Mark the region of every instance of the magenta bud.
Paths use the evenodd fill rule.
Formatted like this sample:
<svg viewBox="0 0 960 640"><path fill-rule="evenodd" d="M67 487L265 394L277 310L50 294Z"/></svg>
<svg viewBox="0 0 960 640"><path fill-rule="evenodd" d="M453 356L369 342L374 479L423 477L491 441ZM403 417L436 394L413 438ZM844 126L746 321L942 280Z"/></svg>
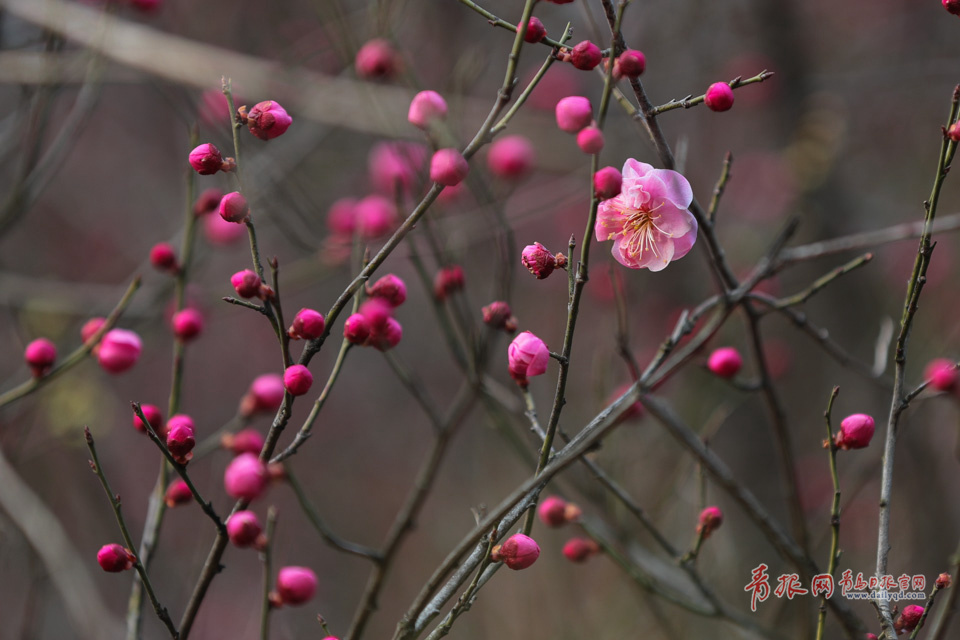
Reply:
<svg viewBox="0 0 960 640"><path fill-rule="evenodd" d="M622 176L619 170L614 167L607 166L597 171L594 175L594 188L597 195L601 200L613 198L620 194L622 186Z"/></svg>
<svg viewBox="0 0 960 640"><path fill-rule="evenodd" d="M734 96L733 91L727 83L719 82L711 85L706 92L704 101L708 108L714 111L721 112L729 110L732 106L734 101Z"/></svg>
<svg viewBox="0 0 960 640"><path fill-rule="evenodd" d="M392 317L393 307L381 298L370 298L360 305L358 313L364 316L368 321L371 334L381 331L385 326L388 319Z"/></svg>
<svg viewBox="0 0 960 640"><path fill-rule="evenodd" d="M935 580L935 584L936 588L940 589L949 588L952 583L952 576L948 573L945 572L938 575L937 579Z"/></svg>
<svg viewBox="0 0 960 640"><path fill-rule="evenodd" d="M422 144L407 142L382 142L376 144L371 148L368 158L368 167L371 181L375 189L390 198L391 204L398 191L409 194L418 184L428 157L427 148Z"/></svg>
<svg viewBox="0 0 960 640"><path fill-rule="evenodd" d="M245 269L237 272L231 276L231 283L240 298L250 298L257 297L261 289L262 282L258 274L249 269Z"/></svg>
<svg viewBox="0 0 960 640"><path fill-rule="evenodd" d="M364 44L358 52L355 59L355 67L358 77L366 79L388 79L395 75L399 69L400 63L399 55L391 43L382 39L373 39Z"/></svg>
<svg viewBox="0 0 960 640"><path fill-rule="evenodd" d="M430 180L445 186L453 186L458 184L465 178L469 171L469 165L461 152L453 148L444 148L435 152L432 158L430 166Z"/></svg>
<svg viewBox="0 0 960 640"><path fill-rule="evenodd" d="M362 313L354 313L345 320L344 331L344 336L346 340L352 344L364 344L369 337L371 332L370 322Z"/></svg>
<svg viewBox="0 0 960 640"><path fill-rule="evenodd" d="M239 548L246 548L253 546L262 541L262 527L258 518L254 512L247 510L243 510L232 514L228 519L226 523L227 534L231 542Z"/></svg>
<svg viewBox="0 0 960 640"><path fill-rule="evenodd" d="M348 237L352 236L357 226L356 208L357 202L354 198L343 198L334 202L328 210L327 217L327 226L330 231L337 235Z"/></svg>
<svg viewBox="0 0 960 640"><path fill-rule="evenodd" d="M960 15L960 0L942 0L942 4L944 8L950 13L954 15Z"/></svg>
<svg viewBox="0 0 960 640"><path fill-rule="evenodd" d="M707 363L708 369L715 375L722 378L730 378L736 375L741 369L743 362L742 358L738 351L732 347L723 347L712 352Z"/></svg>
<svg viewBox="0 0 960 640"><path fill-rule="evenodd" d="M954 142L960 142L960 121L956 122L947 129L946 134L949 139ZM960 0L956 1L960 2Z"/></svg>
<svg viewBox="0 0 960 640"><path fill-rule="evenodd" d="M189 164L201 175L211 175L217 173L220 169L223 162L223 158L218 148L214 145L210 143L205 143L198 146L191 151L189 155Z"/></svg>
<svg viewBox="0 0 960 640"><path fill-rule="evenodd" d="M236 223L242 223L248 218L250 211L246 198L240 192L232 192L223 196L219 204L218 209L221 218L227 222Z"/></svg>
<svg viewBox="0 0 960 640"><path fill-rule="evenodd" d="M435 122L446 118L448 111L447 103L439 93L427 89L416 94L410 104L408 112L408 122L421 129L426 130Z"/></svg>
<svg viewBox="0 0 960 640"><path fill-rule="evenodd" d="M106 321L106 318L100 317L95 317L86 321L81 328L80 333L82 342L85 344L90 341L93 337L100 329Z"/></svg>
<svg viewBox="0 0 960 640"><path fill-rule="evenodd" d="M434 295L437 300L444 301L455 292L463 290L465 286L465 279L462 267L458 265L453 265L442 268L437 274L434 279Z"/></svg>
<svg viewBox="0 0 960 640"><path fill-rule="evenodd" d="M150 425L160 437L164 437L166 431L161 410L157 406L150 404L141 404L141 410L144 416ZM146 428L143 422L135 412L133 415L133 426L139 431L146 432Z"/></svg>
<svg viewBox="0 0 960 640"><path fill-rule="evenodd" d="M400 323L394 318L390 317L386 321L383 327L370 335L367 342L371 346L382 352L387 351L397 346L401 340L403 332Z"/></svg>
<svg viewBox="0 0 960 640"><path fill-rule="evenodd" d="M866 448L869 445L875 430L875 422L873 418L866 414L853 414L842 420L840 430L836 435L834 439L834 443L837 448L845 450Z"/></svg>
<svg viewBox="0 0 960 640"><path fill-rule="evenodd" d="M105 545L98 551L97 560L102 569L107 572L116 573L131 569L136 562L136 558L132 552L120 545L115 543Z"/></svg>
<svg viewBox="0 0 960 640"><path fill-rule="evenodd" d="M930 387L938 391L949 391L955 388L958 378L958 373L954 362L943 358L939 358L929 362L924 371L924 377L929 383Z"/></svg>
<svg viewBox="0 0 960 640"><path fill-rule="evenodd" d="M376 238L388 234L396 225L397 212L396 205L390 200L380 195L372 195L364 198L356 204L355 211L358 232L366 239Z"/></svg>
<svg viewBox="0 0 960 640"><path fill-rule="evenodd" d="M545 279L553 272L556 267L556 258L542 245L538 241L533 244L526 246L522 252L522 264L538 279Z"/></svg>
<svg viewBox="0 0 960 640"><path fill-rule="evenodd" d="M169 243L161 242L153 246L150 251L149 258L151 265L160 272L175 272L177 269L177 260L174 248Z"/></svg>
<svg viewBox="0 0 960 640"><path fill-rule="evenodd" d="M294 339L300 339L313 340L318 338L323 334L325 327L324 317L318 312L312 309L306 308L302 308L295 316L291 326L288 331L289 336Z"/></svg>
<svg viewBox="0 0 960 640"><path fill-rule="evenodd" d="M222 190L217 188L210 188L203 191L196 200L194 204L194 214L198 216L209 214L216 210L224 195Z"/></svg>
<svg viewBox="0 0 960 640"><path fill-rule="evenodd" d="M38 338L29 343L25 349L24 354L24 358L34 377L39 378L49 372L55 362L57 353L54 343L45 338Z"/></svg>
<svg viewBox="0 0 960 640"><path fill-rule="evenodd" d="M539 519L546 525L550 527L559 527L567 523L565 512L567 504L562 498L555 496L549 496L540 503L537 512Z"/></svg>
<svg viewBox="0 0 960 640"><path fill-rule="evenodd" d="M224 484L227 494L234 498L251 501L259 497L265 489L269 478L266 466L254 453L245 453L235 457L226 468L224 478Z"/></svg>
<svg viewBox="0 0 960 640"><path fill-rule="evenodd" d="M256 104L247 114L247 126L253 135L262 140L270 140L283 134L292 123L292 119L278 102L268 100Z"/></svg>
<svg viewBox="0 0 960 640"><path fill-rule="evenodd" d="M304 604L312 598L317 588L317 576L311 569L304 567L290 566L281 568L278 573L276 583L276 589L282 603L286 605L299 605Z"/></svg>
<svg viewBox="0 0 960 640"><path fill-rule="evenodd" d="M708 538L712 532L719 528L723 521L723 514L719 507L714 506L710 506L703 509L700 513L696 530L704 539Z"/></svg>
<svg viewBox="0 0 960 640"><path fill-rule="evenodd" d="M570 60L574 67L583 70L591 70L597 66L602 60L602 54L599 48L591 42L585 40L576 45L572 50Z"/></svg>
<svg viewBox="0 0 960 640"><path fill-rule="evenodd" d="M593 539L577 537L569 540L564 544L562 551L565 558L570 561L576 563L580 563L584 562L592 556L599 552L599 547Z"/></svg>
<svg viewBox="0 0 960 640"><path fill-rule="evenodd" d="M289 366L285 371L283 377L285 389L292 395L295 396L305 395L310 389L313 381L313 377L308 368L304 365L297 364Z"/></svg>
<svg viewBox="0 0 960 640"><path fill-rule="evenodd" d="M535 153L533 145L524 135L511 135L496 140L490 146L487 158L487 164L490 171L495 176L510 180L518 180L526 176L533 170L535 163Z"/></svg>
<svg viewBox="0 0 960 640"><path fill-rule="evenodd" d="M192 450L196 444L194 423L191 417L185 414L176 414L167 421L166 438L167 448L175 459L181 464L186 464L192 457Z"/></svg>
<svg viewBox="0 0 960 640"><path fill-rule="evenodd" d="M282 376L274 373L260 375L254 379L241 404L241 412L245 415L250 415L254 413L272 413L277 411L282 404L285 392Z"/></svg>
<svg viewBox="0 0 960 640"><path fill-rule="evenodd" d="M110 373L116 374L124 372L136 364L142 350L142 343L138 335L132 331L121 329L112 329L103 336L97 354L99 365L105 370Z"/></svg>
<svg viewBox="0 0 960 640"><path fill-rule="evenodd" d="M387 274L376 281L373 286L369 288L368 293L370 296L382 299L395 308L400 306L405 302L407 295L407 291L406 286L403 280L394 274Z"/></svg>
<svg viewBox="0 0 960 640"><path fill-rule="evenodd" d="M644 54L640 51L631 49L623 52L616 60L613 73L615 78L628 77L626 78L634 79L640 76L644 72L646 63Z"/></svg>
<svg viewBox="0 0 960 640"><path fill-rule="evenodd" d="M530 331L526 331L517 335L508 347L508 364L511 377L521 385L525 387L527 383L527 378L545 373L549 359L549 350L544 342Z"/></svg>
<svg viewBox="0 0 960 640"><path fill-rule="evenodd" d="M540 549L537 543L531 538L523 534L515 534L509 538L502 544L494 548L493 557L494 561L501 561L509 568L516 570L521 570L532 566L539 556Z"/></svg>
<svg viewBox="0 0 960 640"><path fill-rule="evenodd" d="M223 246L233 244L247 236L247 229L241 224L236 224L226 221L218 215L209 215L203 220L205 238L213 245L219 245Z"/></svg>
<svg viewBox="0 0 960 640"><path fill-rule="evenodd" d="M600 152L604 146L604 137L602 131L598 128L594 126L589 126L582 129L577 135L577 144L582 151L587 154L595 154Z"/></svg>
<svg viewBox="0 0 960 640"><path fill-rule="evenodd" d="M228 433L224 434L221 438L221 445L235 455L239 455L245 453L251 453L257 455L261 452L265 441L262 435L256 429L248 428L240 431L234 434ZM281 385L281 395L284 389Z"/></svg>
<svg viewBox="0 0 960 640"><path fill-rule="evenodd" d="M180 340L184 342L194 339L202 332L204 325L203 315L198 310L191 308L185 308L173 315L172 321L173 333Z"/></svg>
<svg viewBox="0 0 960 640"><path fill-rule="evenodd" d="M193 497L189 487L184 480L178 478L169 485L165 493L164 501L167 507L171 508L191 502Z"/></svg>
<svg viewBox="0 0 960 640"><path fill-rule="evenodd" d="M592 122L593 118L592 111L592 106L590 102L586 97L578 96L568 96L558 101L556 107L555 112L557 124L560 129L568 133L577 133Z"/></svg>
<svg viewBox="0 0 960 640"><path fill-rule="evenodd" d="M547 35L547 31L541 20L534 16L531 16L524 34L524 40L529 43L537 43L542 41ZM521 24L517 26L518 32L521 28Z"/></svg>
<svg viewBox="0 0 960 640"><path fill-rule="evenodd" d="M900 614L894 624L894 628L897 634L913 631L919 623L924 613L924 607L917 605L907 605Z"/></svg>
<svg viewBox="0 0 960 640"><path fill-rule="evenodd" d="M512 311L508 303L501 301L495 301L490 304L482 308L482 314L484 323L496 329L503 329L508 321L512 316Z"/></svg>

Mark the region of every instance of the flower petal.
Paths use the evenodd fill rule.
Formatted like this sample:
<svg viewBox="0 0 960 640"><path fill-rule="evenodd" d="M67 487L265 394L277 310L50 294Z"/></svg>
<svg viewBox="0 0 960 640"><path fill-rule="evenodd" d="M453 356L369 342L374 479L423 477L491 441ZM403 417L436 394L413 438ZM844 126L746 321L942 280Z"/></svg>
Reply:
<svg viewBox="0 0 960 640"><path fill-rule="evenodd" d="M624 183L631 181L641 180L650 172L656 170L650 165L631 158L625 161L622 172L622 176Z"/></svg>
<svg viewBox="0 0 960 640"><path fill-rule="evenodd" d="M658 245L659 256L654 255L651 260L648 260L645 266L652 272L657 272L662 270L674 259L675 249L675 244L673 240L669 238L665 238Z"/></svg>
<svg viewBox="0 0 960 640"><path fill-rule="evenodd" d="M698 226L695 218L690 212L685 212L689 219L691 224L691 228L686 234L674 238L673 242L674 246L674 260L681 258L688 253L696 241L698 233Z"/></svg>
<svg viewBox="0 0 960 640"><path fill-rule="evenodd" d="M651 188L649 190L655 201L667 200L680 209L687 209L691 203L693 198L691 186L684 176L677 172L671 170L651 169L647 178L648 184L657 184L660 188L655 190Z"/></svg>
<svg viewBox="0 0 960 640"><path fill-rule="evenodd" d="M668 203L664 203L652 216L654 222L656 226L662 234L670 238L677 238L689 232L691 228L692 215L686 209L677 209Z"/></svg>
<svg viewBox="0 0 960 640"><path fill-rule="evenodd" d="M595 225L595 232L597 240L603 242L611 239L611 235L619 233L623 228L623 224L625 219L621 212L612 205L618 200L619 196L616 198L603 201L598 205L597 218Z"/></svg>

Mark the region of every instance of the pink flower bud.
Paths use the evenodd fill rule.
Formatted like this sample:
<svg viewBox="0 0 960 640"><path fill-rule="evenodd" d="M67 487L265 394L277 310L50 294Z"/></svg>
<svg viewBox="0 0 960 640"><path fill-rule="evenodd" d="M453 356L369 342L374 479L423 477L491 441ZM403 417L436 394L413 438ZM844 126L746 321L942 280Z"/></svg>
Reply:
<svg viewBox="0 0 960 640"><path fill-rule="evenodd" d="M465 178L469 171L469 165L459 150L452 148L444 148L435 152L432 158L430 168L430 180L445 186L453 186L458 184Z"/></svg>
<svg viewBox="0 0 960 640"><path fill-rule="evenodd" d="M535 244L525 246L522 252L522 264L538 279L545 279L553 272L556 267L556 260L553 254L548 251L545 247L538 242L533 243Z"/></svg>
<svg viewBox="0 0 960 640"><path fill-rule="evenodd" d="M242 403L241 412L245 415L250 415L254 413L275 413L282 404L285 392L282 376L272 373L261 375L254 379Z"/></svg>
<svg viewBox="0 0 960 640"><path fill-rule="evenodd" d="M616 60L613 73L615 78L628 77L626 78L634 79L640 76L644 72L646 63L644 54L640 51L631 49L623 52Z"/></svg>
<svg viewBox="0 0 960 640"><path fill-rule="evenodd" d="M565 506L564 515L567 522L579 522L582 516L582 509L577 505L569 501Z"/></svg>
<svg viewBox="0 0 960 640"><path fill-rule="evenodd" d="M255 429L251 428L246 428L234 434L229 433L225 434L221 437L221 445L235 455L240 455L246 453L251 453L259 456L265 442L262 435ZM281 394L283 393L283 389L281 385Z"/></svg>
<svg viewBox="0 0 960 640"><path fill-rule="evenodd" d="M596 172L593 179L595 191L598 197L602 200L613 198L620 194L622 186L622 176L619 170L614 167L607 166L601 169Z"/></svg>
<svg viewBox="0 0 960 640"><path fill-rule="evenodd" d="M178 478L169 485L165 493L164 501L167 507L171 508L191 502L193 498L192 494L186 482Z"/></svg>
<svg viewBox="0 0 960 640"><path fill-rule="evenodd" d="M584 562L592 556L599 552L599 547L593 539L576 537L569 540L564 544L562 551L563 555L570 561L576 563L580 563Z"/></svg>
<svg viewBox="0 0 960 640"><path fill-rule="evenodd" d="M727 83L719 82L711 85L706 92L704 101L708 108L714 111L721 112L728 110L732 107L734 100L734 96L733 91Z"/></svg>
<svg viewBox="0 0 960 640"><path fill-rule="evenodd" d="M426 90L416 94L410 104L408 112L408 122L421 129L427 130L435 121L445 119L448 112L448 107L446 102L440 94L434 91Z"/></svg>
<svg viewBox="0 0 960 640"><path fill-rule="evenodd" d="M376 281L373 286L369 288L368 293L370 296L382 299L395 308L400 306L405 302L407 295L407 291L406 286L403 280L394 274L387 274Z"/></svg>
<svg viewBox="0 0 960 640"><path fill-rule="evenodd" d="M364 198L357 203L355 210L358 232L366 239L376 238L385 235L394 229L397 223L397 213L395 204L390 200L382 196L372 195Z"/></svg>
<svg viewBox="0 0 960 640"><path fill-rule="evenodd" d="M246 124L253 135L262 140L270 140L283 134L292 123L292 119L278 102L268 100L258 103L248 112Z"/></svg>
<svg viewBox="0 0 960 640"><path fill-rule="evenodd" d="M369 337L371 329L369 320L362 313L355 313L348 317L344 326L344 336L346 340L352 344L364 344Z"/></svg>
<svg viewBox="0 0 960 640"><path fill-rule="evenodd" d="M247 548L256 544L262 541L262 527L258 518L254 512L246 510L236 512L229 517L226 523L227 534L231 542L238 548Z"/></svg>
<svg viewBox="0 0 960 640"><path fill-rule="evenodd" d="M234 498L251 501L259 497L266 488L269 476L265 464L261 462L256 454L250 453L244 453L234 458L225 470L224 484L227 494Z"/></svg>
<svg viewBox="0 0 960 640"><path fill-rule="evenodd" d="M864 414L852 414L844 419L841 423L841 427L834 439L835 446L842 450L858 449L867 447L872 439L875 429L875 424L874 420L871 416Z"/></svg>
<svg viewBox="0 0 960 640"><path fill-rule="evenodd" d="M942 0L942 4L945 9L950 13L954 15L960 15L960 0Z"/></svg>
<svg viewBox="0 0 960 640"><path fill-rule="evenodd" d="M185 342L195 338L202 332L204 325L203 315L198 310L191 308L186 308L176 313L172 319L172 323L174 335L180 340Z"/></svg>
<svg viewBox="0 0 960 640"><path fill-rule="evenodd" d="M222 190L217 188L210 188L203 191L196 200L194 204L194 215L201 216L211 213L216 210L224 194Z"/></svg>
<svg viewBox="0 0 960 640"><path fill-rule="evenodd" d="M509 569L520 570L530 567L537 559L540 551L538 544L531 538L523 534L515 534L509 538L501 545L494 547L492 557L493 561L502 561Z"/></svg>
<svg viewBox="0 0 960 640"><path fill-rule="evenodd" d="M387 302L379 298L370 298L360 305L358 312L366 318L369 324L371 334L379 332L383 330L389 318L392 317L393 309Z"/></svg>
<svg viewBox="0 0 960 640"><path fill-rule="evenodd" d="M142 350L142 343L138 335L132 331L121 329L113 329L106 333L101 341L97 355L100 366L109 373L117 374L126 371L136 364Z"/></svg>
<svg viewBox="0 0 960 640"><path fill-rule="evenodd" d="M712 533L720 527L723 521L723 513L717 506L710 506L703 509L700 513L696 530L698 534L701 534L704 539L708 538Z"/></svg>
<svg viewBox="0 0 960 640"><path fill-rule="evenodd" d="M39 338L29 343L25 349L24 354L24 358L34 377L39 378L46 374L52 367L56 359L56 348L53 342L45 338Z"/></svg>
<svg viewBox="0 0 960 640"><path fill-rule="evenodd" d="M306 394L312 386L313 378L308 368L303 365L297 364L288 367L284 373L283 379L286 390L293 396L298 396Z"/></svg>
<svg viewBox="0 0 960 640"><path fill-rule="evenodd" d="M288 605L300 605L309 601L313 596L317 587L317 576L311 569L305 567L289 566L280 569L277 576L276 587L278 593L283 604Z"/></svg>
<svg viewBox="0 0 960 640"><path fill-rule="evenodd" d="M542 41L547 35L547 31L541 20L534 16L531 16L527 25L524 35L525 42L532 43L537 43ZM518 25L517 30L519 31L522 25Z"/></svg>
<svg viewBox="0 0 960 640"><path fill-rule="evenodd" d="M592 106L590 102L586 97L576 96L569 96L558 101L555 111L557 124L560 129L568 133L577 133L592 122L593 118L592 111Z"/></svg>
<svg viewBox="0 0 960 640"><path fill-rule="evenodd" d="M175 252L173 248L169 243L162 242L154 245L150 250L149 259L152 266L163 273L167 271L174 272L177 270L177 261Z"/></svg>
<svg viewBox="0 0 960 640"><path fill-rule="evenodd" d="M518 180L526 176L533 170L535 163L535 153L533 145L524 135L510 135L496 140L490 146L487 158L487 164L491 173L498 177L511 180Z"/></svg>
<svg viewBox="0 0 960 640"><path fill-rule="evenodd" d="M400 59L392 44L382 39L373 39L364 44L358 52L355 61L356 72L359 77L365 79L389 79L397 73L400 65Z"/></svg>
<svg viewBox="0 0 960 640"><path fill-rule="evenodd" d="M160 437L165 437L166 431L161 410L157 406L150 404L141 404L141 410L144 416L150 425ZM133 426L139 431L146 432L146 428L143 422L138 415L134 412L133 417Z"/></svg>
<svg viewBox="0 0 960 640"><path fill-rule="evenodd" d="M598 128L594 126L589 126L582 129L577 135L577 144L584 153L591 154L599 153L604 148L604 137L602 131Z"/></svg>
<svg viewBox="0 0 960 640"><path fill-rule="evenodd" d="M938 391L948 391L955 388L958 378L958 373L954 362L943 358L939 358L931 361L926 367L924 371L924 377L929 383L932 388Z"/></svg>
<svg viewBox="0 0 960 640"><path fill-rule="evenodd" d="M490 304L482 308L483 319L484 323L496 329L503 329L508 319L512 318L512 311L508 303L501 301L495 301Z"/></svg>
<svg viewBox="0 0 960 640"><path fill-rule="evenodd" d="M546 372L549 357L549 351L546 344L539 338L528 330L517 335L508 347L508 353L509 371L512 378L522 386L526 386L528 377L540 375Z"/></svg>
<svg viewBox="0 0 960 640"><path fill-rule="evenodd" d="M294 339L300 339L313 340L318 338L323 334L325 327L325 321L323 316L318 312L312 309L306 308L302 308L295 316L291 326L288 331L288 335Z"/></svg>
<svg viewBox="0 0 960 640"><path fill-rule="evenodd" d="M105 545L98 551L97 558L98 563L104 571L114 573L121 572L133 568L136 561L134 554L122 546L114 543Z"/></svg>
<svg viewBox="0 0 960 640"><path fill-rule="evenodd" d="M465 286L465 280L463 270L459 265L453 265L443 268L437 273L434 279L434 295L437 300L444 301L455 292L463 290Z"/></svg>
<svg viewBox="0 0 960 640"><path fill-rule="evenodd" d="M210 143L205 143L199 145L190 152L189 157L189 162L193 169L197 171L200 175L211 175L217 173L220 169L223 162L223 158L218 148L214 145Z"/></svg>
<svg viewBox="0 0 960 640"><path fill-rule="evenodd" d="M100 329L106 321L106 319L102 317L94 317L85 322L80 331L81 339L84 344L90 341L93 337Z"/></svg>
<svg viewBox="0 0 960 640"><path fill-rule="evenodd" d="M247 231L243 224L236 224L226 221L218 215L207 215L204 220L204 233L207 240L214 245L227 245L232 244L247 236Z"/></svg>
<svg viewBox="0 0 960 640"><path fill-rule="evenodd" d="M540 503L537 512L539 519L546 525L550 527L558 527L566 524L566 520L565 513L566 503L563 499L556 496L549 496Z"/></svg>
<svg viewBox="0 0 960 640"><path fill-rule="evenodd" d="M240 192L232 192L225 195L221 200L218 207L218 211L222 219L228 222L235 223L242 223L248 218L250 211L246 198Z"/></svg>
<svg viewBox="0 0 960 640"><path fill-rule="evenodd" d="M242 298L252 298L257 296L260 292L262 281L257 273L249 269L245 269L234 273L231 277L231 284L234 288L238 296Z"/></svg>
<svg viewBox="0 0 960 640"><path fill-rule="evenodd" d="M330 207L327 214L327 226L332 233L339 235L348 237L352 236L357 226L356 206L357 202L354 198L343 198L334 202Z"/></svg>
<svg viewBox="0 0 960 640"><path fill-rule="evenodd" d="M375 189L393 201L398 191L409 194L418 182L428 156L427 148L422 144L407 142L381 142L373 146L368 157L368 167L371 181Z"/></svg>
<svg viewBox="0 0 960 640"><path fill-rule="evenodd" d="M600 50L596 45L589 41L585 40L576 45L572 50L571 55L571 62L576 69L587 70L591 70L597 66L602 60L602 54Z"/></svg>
<svg viewBox="0 0 960 640"><path fill-rule="evenodd" d="M916 605L907 605L903 610L894 624L894 628L897 633L908 632L913 630L917 627L924 612L924 607Z"/></svg>
<svg viewBox="0 0 960 640"><path fill-rule="evenodd" d="M367 341L369 345L383 352L391 349L397 346L402 338L402 327L396 319L389 317L381 329L371 333Z"/></svg>
<svg viewBox="0 0 960 640"><path fill-rule="evenodd" d="M950 574L944 572L944 573L939 574L935 582L935 586L939 589L949 588L952 583L952 579Z"/></svg>
<svg viewBox="0 0 960 640"><path fill-rule="evenodd" d="M167 422L166 445L172 456L181 464L186 464L192 457L192 450L196 444L194 423L190 416L183 414L178 414L171 417Z"/></svg>
<svg viewBox="0 0 960 640"><path fill-rule="evenodd" d="M725 347L713 351L709 357L707 365L709 370L715 375L722 378L730 378L736 375L740 370L743 363L742 358L738 351L732 347Z"/></svg>
<svg viewBox="0 0 960 640"><path fill-rule="evenodd" d="M948 128L946 134L949 139L954 142L960 142L960 120L952 125ZM956 0L959 7L960 5L960 0Z"/></svg>

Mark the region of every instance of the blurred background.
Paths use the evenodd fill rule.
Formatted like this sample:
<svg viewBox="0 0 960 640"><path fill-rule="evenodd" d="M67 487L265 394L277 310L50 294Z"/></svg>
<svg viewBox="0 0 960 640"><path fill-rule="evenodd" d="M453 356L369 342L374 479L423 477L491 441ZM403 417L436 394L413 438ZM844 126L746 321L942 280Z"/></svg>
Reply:
<svg viewBox="0 0 960 640"><path fill-rule="evenodd" d="M449 101L449 130L463 146L496 100L513 37L454 0L302 1L279 3L168 0L117 5L0 0L0 388L3 392L30 377L21 355L28 341L45 335L65 355L79 346L81 324L112 309L136 273L144 284L119 324L144 338L137 367L113 377L90 359L32 395L0 410L1 484L7 487L0 512L0 638L88 638L69 612L55 573L88 574L85 602L102 616L102 637L121 637L132 573L106 575L94 562L100 545L121 540L109 505L88 466L81 428L88 424L134 537L138 541L160 461L156 448L131 426L130 401L167 405L174 342L168 322L173 279L150 268L148 250L162 240L179 247L183 230L191 127L232 156L227 109L219 92L221 74L231 76L239 105L277 99L294 118L288 134L266 143L242 132L241 157L264 257L278 259L285 315L307 306L325 312L352 279L350 248L334 240L325 216L333 202L378 191L375 151L390 140L424 144L423 134L405 121L410 97L420 89L435 89ZM773 70L773 79L737 90L733 110L677 109L658 118L699 201L707 204L727 152L733 153L732 176L718 213L717 233L735 272L746 275L790 217L800 220L793 246L922 219L953 88L960 80L960 21L934 1L633 1L624 13L624 39L647 55L644 86L654 105L702 94L711 83ZM483 151L474 159L469 187L435 205L427 215L435 243L418 228L377 273L396 273L408 283L409 300L395 313L405 332L394 353L443 412L463 380L410 258L412 241L431 276L444 264L462 265L467 289L455 297L479 325L481 308L498 295L496 214L505 216L515 236L511 306L522 330L532 330L559 352L566 319L565 274L539 282L519 266L519 248L535 241L564 254L571 234L581 243L588 209L589 159L554 123L553 106L565 95L584 95L599 105L603 77L557 62L506 131L532 140L538 168L521 182L490 176ZM380 545L430 446L433 427L379 352L354 348L309 441L290 464L316 508L340 536L370 546ZM762 323L764 342L793 439L813 557L825 568L829 547L830 484L822 415L831 387L842 388L833 414L871 413L878 421L878 438L864 451L840 453L843 500L840 570L873 573L883 428L893 367L874 381L840 364L787 320L771 314ZM560 551L577 526L550 531L538 523L533 532L543 552L532 570L500 573L449 635L456 638L755 637L730 624L697 616L647 592L604 554L574 565ZM523 416L477 405L454 437L430 497L392 568L366 637L391 637L398 620L444 555L475 525L475 511L494 505L531 474L537 442ZM631 351L645 365L681 314L715 292L702 246L658 274L621 268L605 243L596 245L574 348L562 429L575 434L631 376L617 352L612 272L624 283ZM252 379L282 369L272 329L258 313L220 301L233 293L228 277L251 264L247 241L214 217L201 219L187 299L205 315L205 332L187 348L182 411L194 417L201 438L231 421ZM904 416L895 469L892 574L935 576L949 569L960 529L957 404L951 394L924 394ZM876 257L811 299L802 311L850 355L871 366L887 319L898 321L917 243L910 239L798 263L760 286L773 296L790 295L867 249ZM781 523L789 523L772 435L762 397L713 377L703 367L706 351L659 389ZM653 420L647 416L624 423L591 457L629 492L676 548L689 549L703 499L696 462ZM315 637L319 612L339 637L346 632L372 566L324 545L287 487L279 484L253 506L262 517L270 503L280 510L273 562L309 566L319 575L319 593L309 604L272 614L272 638ZM707 480L706 501L724 509L726 521L704 546L697 563L702 576L731 608L786 637L800 638L818 603L811 596L769 600L751 615L745 586L761 561L773 576L794 572L731 500ZM939 235L908 353L907 384L917 385L930 358L960 356L957 235ZM168 511L150 575L163 602L179 620L215 533L194 503ZM198 618L193 637L258 637L261 577L257 553L230 547ZM547 489L581 505L586 520L627 557L669 577L677 572L639 523L579 466ZM541 2L534 10L554 39L571 23L574 43L587 39L610 46L600 2L578 0L564 6ZM618 168L628 158L659 164L643 130L613 102L601 162ZM397 75L377 82L358 78L353 61L359 46L377 36L394 42L402 59ZM228 451L190 463L191 476L221 514L233 505L221 487ZM316 390L296 403L288 432L299 428L336 359L340 323L311 365ZM749 350L743 318L735 314L708 346ZM81 569L44 561L57 529L65 532ZM523 406L506 369L506 335L492 349L490 373ZM518 70L522 88L549 55L549 46L525 46ZM530 384L543 419L549 412L557 368ZM960 187L948 178L937 216L960 215ZM487 0L481 6L507 21L517 22L523 3ZM55 516L49 539L27 538L22 521ZM423 191L422 166L413 166L410 191L399 196L407 213ZM198 189L233 189L228 175L199 176ZM144 610L144 638L166 637L148 605ZM871 605L851 604L872 631L879 632ZM264 434L273 416L257 416L250 424ZM740 378L756 379L749 358ZM842 633L831 618L828 638Z"/></svg>

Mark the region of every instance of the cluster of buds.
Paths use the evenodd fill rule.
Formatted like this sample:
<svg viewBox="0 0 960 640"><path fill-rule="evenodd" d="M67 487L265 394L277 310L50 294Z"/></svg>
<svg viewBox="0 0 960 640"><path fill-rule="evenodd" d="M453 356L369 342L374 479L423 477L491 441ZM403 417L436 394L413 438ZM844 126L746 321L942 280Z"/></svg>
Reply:
<svg viewBox="0 0 960 640"><path fill-rule="evenodd" d="M522 264L538 279L546 279L556 268L565 269L567 265L567 258L561 253L553 254L537 241L533 245L528 245L523 249L521 259Z"/></svg>
<svg viewBox="0 0 960 640"><path fill-rule="evenodd" d="M495 562L503 562L509 569L520 570L530 567L538 558L540 553L539 545L531 538L523 534L515 534L499 545L494 546L491 552L491 560Z"/></svg>
<svg viewBox="0 0 960 640"><path fill-rule="evenodd" d="M578 522L582 515L582 511L580 507L574 503L568 502L557 496L549 496L541 502L537 510L538 517L546 526L554 528L562 526L570 522Z"/></svg>
<svg viewBox="0 0 960 640"><path fill-rule="evenodd" d="M353 345L371 346L381 351L385 351L394 348L402 338L402 326L393 316L394 310L406 301L406 286L400 278L390 273L380 279L368 290L370 298L360 305L358 311L347 318L344 327L344 338Z"/></svg>
<svg viewBox="0 0 960 640"><path fill-rule="evenodd" d="M517 335L508 347L508 358L509 372L512 378L523 388L528 387L528 377L545 374L550 356L549 350L546 344L529 330Z"/></svg>
<svg viewBox="0 0 960 640"><path fill-rule="evenodd" d="M511 334L515 332L517 328L518 322L511 309L508 303L503 301L495 301L482 308L482 312L483 322L494 329L503 330Z"/></svg>

